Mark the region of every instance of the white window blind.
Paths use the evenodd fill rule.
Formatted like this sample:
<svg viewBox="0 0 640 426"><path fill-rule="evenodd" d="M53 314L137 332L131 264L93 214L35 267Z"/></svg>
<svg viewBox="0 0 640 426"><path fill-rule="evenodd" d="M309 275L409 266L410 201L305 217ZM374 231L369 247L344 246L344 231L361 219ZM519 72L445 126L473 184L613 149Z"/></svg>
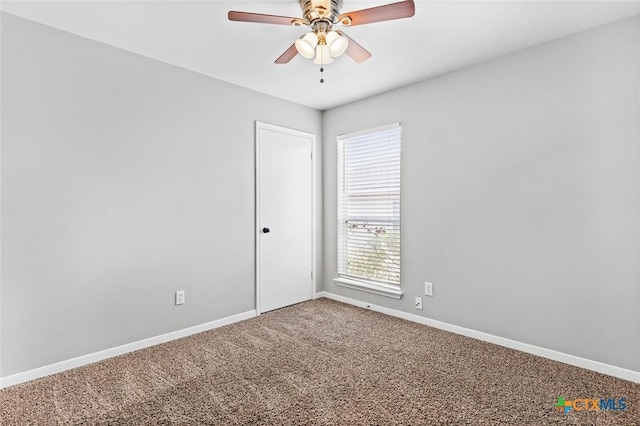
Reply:
<svg viewBox="0 0 640 426"><path fill-rule="evenodd" d="M397 124L338 137L338 272L339 276L373 283L379 285L396 288L400 287L400 191L401 169L401 127Z"/></svg>

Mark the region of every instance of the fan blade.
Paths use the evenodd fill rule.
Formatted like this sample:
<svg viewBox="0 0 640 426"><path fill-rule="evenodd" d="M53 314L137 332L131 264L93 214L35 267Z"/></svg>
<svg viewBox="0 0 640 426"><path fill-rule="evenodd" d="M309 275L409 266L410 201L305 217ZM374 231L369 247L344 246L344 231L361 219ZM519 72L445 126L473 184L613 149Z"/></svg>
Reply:
<svg viewBox="0 0 640 426"><path fill-rule="evenodd" d="M345 13L340 15L337 21L349 26L361 25L371 23L405 18L414 16L415 12L415 5L413 0L407 0L399 2L371 8Z"/></svg>
<svg viewBox="0 0 640 426"><path fill-rule="evenodd" d="M262 23L282 25L292 25L296 22L301 20L299 18L295 18L282 16L262 14L234 11L228 11L228 19L231 21L238 21L245 22Z"/></svg>
<svg viewBox="0 0 640 426"><path fill-rule="evenodd" d="M367 60L372 56L370 52L356 42L342 31L335 31L340 35L348 39L348 46L345 52L348 56L352 58L356 63L361 63Z"/></svg>
<svg viewBox="0 0 640 426"><path fill-rule="evenodd" d="M290 62L298 53L294 42L275 62L277 64L285 64Z"/></svg>

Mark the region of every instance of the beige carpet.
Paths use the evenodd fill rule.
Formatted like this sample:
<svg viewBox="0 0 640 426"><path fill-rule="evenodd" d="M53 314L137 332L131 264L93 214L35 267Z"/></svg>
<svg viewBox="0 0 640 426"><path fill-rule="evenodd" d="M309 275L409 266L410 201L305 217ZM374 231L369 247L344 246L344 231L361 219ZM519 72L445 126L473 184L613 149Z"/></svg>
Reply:
<svg viewBox="0 0 640 426"><path fill-rule="evenodd" d="M640 385L328 300L319 299L272 312L256 318L0 391L0 425L90 424L129 425L248 425L253 424L402 425L472 425L485 424L532 425L554 424L561 425L640 425ZM625 398L627 410L571 411L566 414L553 408L559 395L570 401L576 398Z"/></svg>

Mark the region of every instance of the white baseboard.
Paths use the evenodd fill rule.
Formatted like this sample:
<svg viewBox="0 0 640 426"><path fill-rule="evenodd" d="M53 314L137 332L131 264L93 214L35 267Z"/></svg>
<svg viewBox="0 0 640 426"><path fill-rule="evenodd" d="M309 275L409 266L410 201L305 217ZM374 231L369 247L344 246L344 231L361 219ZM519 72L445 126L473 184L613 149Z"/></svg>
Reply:
<svg viewBox="0 0 640 426"><path fill-rule="evenodd" d="M27 371L0 378L0 389L40 378L114 357L145 348L177 339L206 331L244 320L252 318L257 315L255 310L245 312L217 320L194 326L168 333L85 355Z"/></svg>
<svg viewBox="0 0 640 426"><path fill-rule="evenodd" d="M640 372L630 370L556 351L516 341L482 332L431 319L409 313L364 302L324 291L314 294L314 299L323 297L337 301L393 316L476 339L528 353L582 368L605 374L640 384Z"/></svg>

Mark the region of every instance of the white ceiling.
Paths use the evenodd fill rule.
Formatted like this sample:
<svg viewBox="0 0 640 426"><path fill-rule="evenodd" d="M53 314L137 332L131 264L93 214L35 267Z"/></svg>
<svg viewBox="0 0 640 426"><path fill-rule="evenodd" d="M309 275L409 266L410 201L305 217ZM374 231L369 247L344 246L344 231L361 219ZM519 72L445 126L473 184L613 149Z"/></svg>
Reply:
<svg viewBox="0 0 640 426"><path fill-rule="evenodd" d="M227 21L227 10L237 10L297 17L301 15L297 0L245 1L86 1L2 1L0 8L9 13L222 80L317 109L323 110L422 80L531 46L640 13L640 1L438 1L416 0L416 15L412 18L347 28L345 32L370 51L374 57L358 65L345 55L325 67L325 84L319 84L319 67L299 55L286 65L277 65L272 62L308 29L274 25ZM343 12L387 4L398 0L344 0Z"/></svg>

